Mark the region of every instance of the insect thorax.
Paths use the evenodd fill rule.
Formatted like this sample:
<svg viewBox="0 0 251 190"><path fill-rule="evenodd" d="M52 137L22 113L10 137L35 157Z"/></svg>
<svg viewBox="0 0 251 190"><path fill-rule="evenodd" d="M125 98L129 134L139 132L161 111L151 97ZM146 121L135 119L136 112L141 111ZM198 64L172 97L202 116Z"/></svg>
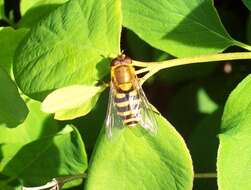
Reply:
<svg viewBox="0 0 251 190"><path fill-rule="evenodd" d="M112 79L114 84L117 89L123 92L127 92L133 90L133 83L135 79L135 72L134 68L130 65L117 65L119 66L114 66L112 69Z"/></svg>

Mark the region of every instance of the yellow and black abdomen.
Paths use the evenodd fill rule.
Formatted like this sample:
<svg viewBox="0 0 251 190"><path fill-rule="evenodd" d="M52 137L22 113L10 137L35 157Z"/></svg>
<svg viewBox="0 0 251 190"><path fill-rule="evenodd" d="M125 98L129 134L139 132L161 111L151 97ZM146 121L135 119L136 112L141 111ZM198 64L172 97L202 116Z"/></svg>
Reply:
<svg viewBox="0 0 251 190"><path fill-rule="evenodd" d="M124 124L128 126L135 126L139 122L141 118L140 111L140 100L138 94L136 90L132 90L128 92L116 92L114 95L115 106L117 110L117 113L121 119L122 119Z"/></svg>

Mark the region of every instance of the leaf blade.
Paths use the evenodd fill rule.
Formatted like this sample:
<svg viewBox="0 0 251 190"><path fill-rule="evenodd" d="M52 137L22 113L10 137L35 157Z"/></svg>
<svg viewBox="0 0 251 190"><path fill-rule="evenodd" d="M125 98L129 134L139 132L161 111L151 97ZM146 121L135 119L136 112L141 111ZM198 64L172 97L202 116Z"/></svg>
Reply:
<svg viewBox="0 0 251 190"><path fill-rule="evenodd" d="M130 190L145 189L175 189L179 190L184 189L192 189L192 183L193 174L192 169L192 163L188 151L185 147L185 143L172 126L162 116L158 116L159 131L155 137L145 133L142 128L134 128L114 129L115 131L112 140L108 140L104 133L104 130L101 132L88 173L88 177L85 188L88 190L96 189L94 190L116 189L117 188Z"/></svg>
<svg viewBox="0 0 251 190"><path fill-rule="evenodd" d="M90 112L91 110L95 105L101 93L105 88L105 86L99 86L75 85L71 85L73 86L69 86L62 88L56 90L47 96L44 100L41 107L44 112L51 113L55 113L55 117L53 118L60 120L66 120L73 119L78 117L83 116Z"/></svg>
<svg viewBox="0 0 251 190"><path fill-rule="evenodd" d="M242 0L246 7L251 11L251 1L249 0Z"/></svg>
<svg viewBox="0 0 251 190"><path fill-rule="evenodd" d="M57 8L62 4L68 1L69 0L43 0L45 1L35 0L31 1L27 0L22 0L20 4L20 11L22 15L22 17L18 23L18 26L21 27L27 27L29 28L33 26L39 22L42 19L48 16L49 13Z"/></svg>
<svg viewBox="0 0 251 190"><path fill-rule="evenodd" d="M1 49L0 54L1 59L0 60L0 64L8 73L8 74L12 75L13 57L16 49L18 45L28 31L29 30L24 28L18 29L16 30L11 27L0 28L0 47L5 47Z"/></svg>
<svg viewBox="0 0 251 190"><path fill-rule="evenodd" d="M4 124L4 126L9 127L16 127L16 126L24 121L29 111L24 102L20 96L18 90L13 82L5 71L0 67L0 84L2 91L0 94L0 124Z"/></svg>
<svg viewBox="0 0 251 190"><path fill-rule="evenodd" d="M249 106L251 102L250 101L250 94L251 90L250 86L251 82L251 75L249 75L236 87L230 95L225 106L224 111L221 128L221 132L219 136L220 141L220 145L218 151L217 163L218 173L218 184L220 189L239 190L251 188L251 183L250 179L251 175L247 168L248 165L250 165L250 151L251 153L250 144L251 144L250 137L250 115L251 111Z"/></svg>
<svg viewBox="0 0 251 190"><path fill-rule="evenodd" d="M0 170L1 174L8 176L12 180L17 179L22 181L28 186L36 186L44 184L51 180L53 178L59 176L80 174L84 172L87 167L87 158L81 136L75 128L69 125L61 130L57 123L48 116L40 111L40 103L31 100L28 104L31 111L28 117L24 123L18 127L12 130L5 128L0 128L1 133L0 136L1 152L2 154ZM23 138L17 138L21 136ZM0 185L4 186L4 183Z"/></svg>
<svg viewBox="0 0 251 190"><path fill-rule="evenodd" d="M122 4L123 8L123 22L124 26L132 30L140 36L141 38L155 47L178 57L189 56L200 54L206 54L219 52L234 44L233 40L226 31L221 23L211 0L206 0L202 1L198 0L186 1L179 0L171 1L170 0L166 1L159 0L156 2L150 1L142 1L124 0ZM141 24L143 21L144 25Z"/></svg>
<svg viewBox="0 0 251 190"><path fill-rule="evenodd" d="M14 74L18 84L24 93L36 99L42 100L50 92L58 88L70 85L77 84L95 85L95 83L107 74L109 70L110 57L116 57L120 52L120 37L121 27L120 2L115 0L101 0L97 1L91 0L87 2L83 0L71 0L54 11L28 34L22 44L18 49L14 61ZM100 3L104 6L99 6Z"/></svg>

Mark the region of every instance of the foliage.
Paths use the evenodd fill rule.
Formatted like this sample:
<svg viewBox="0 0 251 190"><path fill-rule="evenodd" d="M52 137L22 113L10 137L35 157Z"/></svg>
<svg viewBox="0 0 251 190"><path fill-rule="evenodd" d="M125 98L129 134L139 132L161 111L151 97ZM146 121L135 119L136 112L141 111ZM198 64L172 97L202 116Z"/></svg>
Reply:
<svg viewBox="0 0 251 190"><path fill-rule="evenodd" d="M250 100L249 93L251 89L251 77L249 74L235 89L230 95L226 104L223 116L223 119L221 127L221 132L219 136L220 142L218 153L218 159L217 163L218 171L218 184L221 189L247 189L251 188L250 175L249 170L247 166L250 165L250 124ZM231 182L228 178L232 178ZM241 156L237 153L240 152Z"/></svg>
<svg viewBox="0 0 251 190"><path fill-rule="evenodd" d="M216 180L210 180L217 177L218 190L250 189L251 185L249 168L250 162L250 105L251 78L249 74L251 67L247 64L251 58L250 34L251 28L251 1L245 0L241 2L224 0L220 3L212 0L141 0L24 0L12 3L0 0L0 145L0 189L13 190L18 189L22 186L40 186L54 179L69 179L64 188L95 190L119 189L126 190L158 190L167 189L184 190L195 189L216 189ZM141 128L131 128L118 126L114 129L112 138L108 139L105 134L104 123L108 100L108 91L111 60L117 57L122 51L131 57L147 96L152 105L157 124L158 131L156 135L150 135ZM84 180L74 180L80 176L87 176ZM234 20L227 19L230 14Z"/></svg>

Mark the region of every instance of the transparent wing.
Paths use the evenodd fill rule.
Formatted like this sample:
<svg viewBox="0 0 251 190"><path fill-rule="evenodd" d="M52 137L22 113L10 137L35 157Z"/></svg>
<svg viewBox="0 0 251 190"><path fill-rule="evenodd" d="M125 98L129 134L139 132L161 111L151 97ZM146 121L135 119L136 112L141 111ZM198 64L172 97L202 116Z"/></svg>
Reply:
<svg viewBox="0 0 251 190"><path fill-rule="evenodd" d="M135 87L136 88L139 95L140 103L141 112L140 110L141 118L139 122L140 126L144 128L149 132L154 135L157 133L157 124L155 115L155 111L153 110L152 106L147 99L143 90L140 84L139 83L138 78L136 78L134 83Z"/></svg>
<svg viewBox="0 0 251 190"><path fill-rule="evenodd" d="M122 120L117 114L117 113L114 101L114 86L112 82L110 84L110 88L109 97L108 106L107 110L105 123L106 131L108 138L111 138L112 136L112 130L114 127L118 127L120 128L124 126Z"/></svg>

